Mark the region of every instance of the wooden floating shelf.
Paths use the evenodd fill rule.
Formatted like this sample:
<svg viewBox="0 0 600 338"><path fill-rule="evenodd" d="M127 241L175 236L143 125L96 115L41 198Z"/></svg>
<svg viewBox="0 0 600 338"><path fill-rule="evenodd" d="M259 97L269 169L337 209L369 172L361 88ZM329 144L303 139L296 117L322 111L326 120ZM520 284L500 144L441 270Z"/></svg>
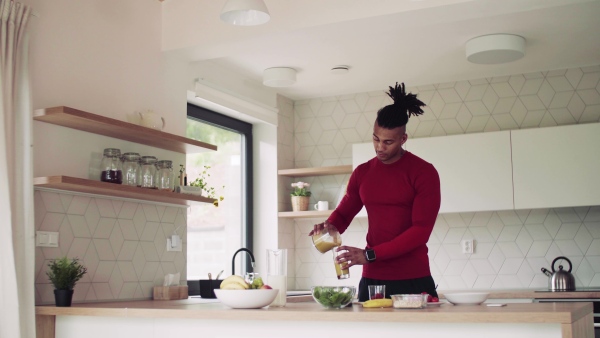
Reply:
<svg viewBox="0 0 600 338"><path fill-rule="evenodd" d="M110 118L63 106L34 110L34 120L39 121L110 137L142 144L158 148L185 154L217 150L217 146L149 128L134 124Z"/></svg>
<svg viewBox="0 0 600 338"><path fill-rule="evenodd" d="M150 189L85 179L66 176L50 176L48 177L38 177L34 178L34 186L37 187L93 194L114 197L128 198L148 201L182 205L196 205L202 203L213 203L215 200L205 197L155 189Z"/></svg>
<svg viewBox="0 0 600 338"><path fill-rule="evenodd" d="M325 218L329 216L333 211L334 210L318 211L315 210L313 211L308 210L310 211L300 211L284 212L280 212L278 213L278 217L285 218Z"/></svg>
<svg viewBox="0 0 600 338"><path fill-rule="evenodd" d="M344 174L348 174L352 173L352 165L342 165L340 166L319 167L311 168L304 168L286 169L278 170L278 175L284 176L295 177L320 176L327 175Z"/></svg>

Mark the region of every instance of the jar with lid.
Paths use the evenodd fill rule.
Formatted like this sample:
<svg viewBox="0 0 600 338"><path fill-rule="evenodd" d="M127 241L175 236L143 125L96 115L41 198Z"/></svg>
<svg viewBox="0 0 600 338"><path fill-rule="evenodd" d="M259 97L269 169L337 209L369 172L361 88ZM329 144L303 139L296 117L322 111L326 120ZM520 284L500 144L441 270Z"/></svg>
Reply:
<svg viewBox="0 0 600 338"><path fill-rule="evenodd" d="M174 183L173 180L173 174L172 161L168 160L159 160L156 165L157 169L157 174L156 185L159 190L165 190L172 191Z"/></svg>
<svg viewBox="0 0 600 338"><path fill-rule="evenodd" d="M103 157L101 163L101 175L100 180L103 182L122 184L122 172L121 157L121 153L119 149L111 148L104 149Z"/></svg>
<svg viewBox="0 0 600 338"><path fill-rule="evenodd" d="M157 158L153 156L142 156L140 162L140 172L141 182L140 186L144 188L149 188L156 189L156 166Z"/></svg>
<svg viewBox="0 0 600 338"><path fill-rule="evenodd" d="M138 186L138 177L140 169L140 157L141 157L139 153L132 152L124 153L122 158L123 162L122 168L123 172L123 185Z"/></svg>

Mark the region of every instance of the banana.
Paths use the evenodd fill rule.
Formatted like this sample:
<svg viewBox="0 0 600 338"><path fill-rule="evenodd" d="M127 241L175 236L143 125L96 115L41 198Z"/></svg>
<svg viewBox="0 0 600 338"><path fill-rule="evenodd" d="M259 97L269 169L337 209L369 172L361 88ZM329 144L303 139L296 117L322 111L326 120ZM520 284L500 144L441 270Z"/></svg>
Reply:
<svg viewBox="0 0 600 338"><path fill-rule="evenodd" d="M222 290L246 290L243 286L236 282L232 282L221 287Z"/></svg>
<svg viewBox="0 0 600 338"><path fill-rule="evenodd" d="M371 300L366 301L361 305L365 308L379 308L392 307L393 301L392 303L392 299L373 299Z"/></svg>
<svg viewBox="0 0 600 338"><path fill-rule="evenodd" d="M247 283L245 281L241 276L236 275L232 275L223 280L219 287L222 289L249 289L250 285Z"/></svg>

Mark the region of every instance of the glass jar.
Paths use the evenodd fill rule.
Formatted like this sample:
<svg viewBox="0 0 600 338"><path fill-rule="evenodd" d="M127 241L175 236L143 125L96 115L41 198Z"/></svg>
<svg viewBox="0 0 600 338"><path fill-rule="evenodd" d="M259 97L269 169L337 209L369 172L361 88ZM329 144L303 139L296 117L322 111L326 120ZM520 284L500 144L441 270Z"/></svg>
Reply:
<svg viewBox="0 0 600 338"><path fill-rule="evenodd" d="M140 157L141 157L139 153L131 152L127 152L129 153L124 153L122 158L123 160L123 185L138 186L138 176L140 169Z"/></svg>
<svg viewBox="0 0 600 338"><path fill-rule="evenodd" d="M142 156L140 162L140 174L141 180L140 186L144 188L149 188L156 189L156 166L157 158L153 156Z"/></svg>
<svg viewBox="0 0 600 338"><path fill-rule="evenodd" d="M120 184L122 183L122 177L121 154L119 149L111 148L105 148L103 156L101 163L101 174L100 181L105 182Z"/></svg>
<svg viewBox="0 0 600 338"><path fill-rule="evenodd" d="M156 163L157 170L156 181L157 188L160 190L165 190L172 191L174 183L173 180L173 174L172 161L168 160L161 160Z"/></svg>

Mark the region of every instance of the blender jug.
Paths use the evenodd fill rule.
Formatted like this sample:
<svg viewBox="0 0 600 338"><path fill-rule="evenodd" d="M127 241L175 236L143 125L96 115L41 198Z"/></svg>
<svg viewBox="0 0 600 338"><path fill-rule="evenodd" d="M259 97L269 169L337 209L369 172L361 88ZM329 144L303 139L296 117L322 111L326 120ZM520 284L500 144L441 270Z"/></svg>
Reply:
<svg viewBox="0 0 600 338"><path fill-rule="evenodd" d="M287 287L287 249L271 250L267 249L267 280L266 284L270 286L274 289L280 290L277 296L270 306L280 306L282 307L286 305Z"/></svg>

